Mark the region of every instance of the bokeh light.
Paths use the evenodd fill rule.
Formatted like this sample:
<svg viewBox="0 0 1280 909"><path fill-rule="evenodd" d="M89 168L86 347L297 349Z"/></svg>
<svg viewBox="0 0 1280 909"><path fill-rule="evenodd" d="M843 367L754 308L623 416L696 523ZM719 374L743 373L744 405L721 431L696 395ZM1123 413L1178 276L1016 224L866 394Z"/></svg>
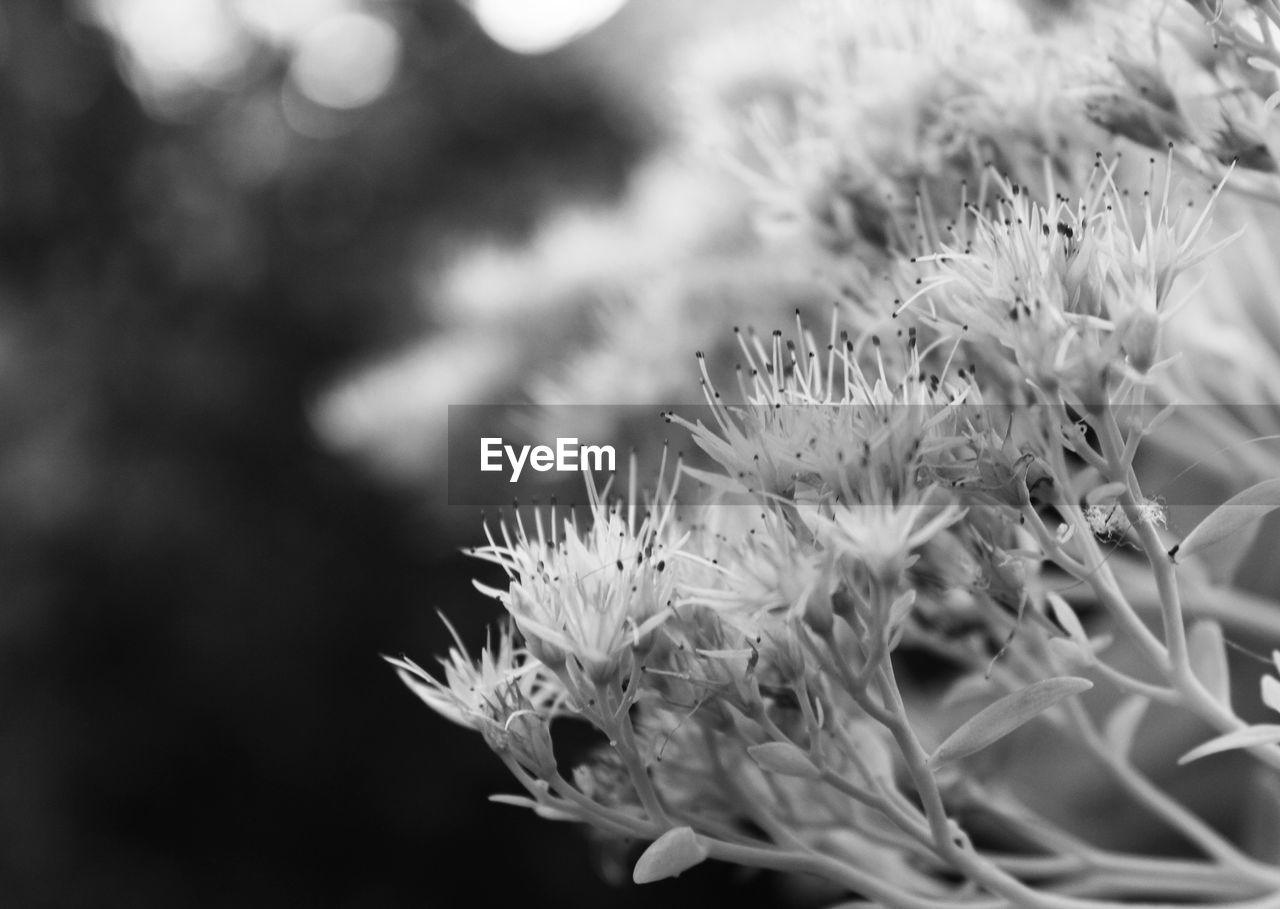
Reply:
<svg viewBox="0 0 1280 909"><path fill-rule="evenodd" d="M231 9L221 0L88 0L89 13L119 38L126 76L141 95L161 99L223 84L237 76L251 54L252 46Z"/></svg>
<svg viewBox="0 0 1280 909"><path fill-rule="evenodd" d="M542 327L536 350L517 332L450 331L470 321L442 300L443 270L473 248L516 251L561 209L606 211L657 133L632 86L663 84L656 61L670 36L684 36L686 0L647 0L611 23L559 54L517 55L485 35L466 0L2 0L0 13L0 499L0 588L6 596L0 631L0 819L0 907L410 907L424 900L561 909L633 904L607 888L587 861L588 841L567 826L548 833L532 815L468 798L505 788L504 768L460 730L440 729L379 659L379 653L440 651L451 640L433 607L473 602L458 631L474 640L491 612L470 584L476 567L455 553L483 537L478 515L455 521L426 466L444 438L447 407L419 413L429 394L461 402L502 400L538 362L560 350L564 333L532 306L521 324ZM528 844L476 884L475 857L502 840ZM707 905L709 886L667 908ZM442 798L435 781L457 781Z"/></svg>
<svg viewBox="0 0 1280 909"><path fill-rule="evenodd" d="M371 4L358 0L82 0L89 17L114 37L122 73L152 113L168 117L184 115L212 92L229 90L252 76L256 64L275 59L286 63L292 88L303 102L338 112L363 107L380 97L393 84L402 54L402 39L394 24L371 11Z"/></svg>
<svg viewBox="0 0 1280 909"><path fill-rule="evenodd" d="M562 46L601 25L625 5L626 0L521 0L473 0L473 12L480 25L493 40L510 50L526 54L546 53Z"/></svg>
<svg viewBox="0 0 1280 909"><path fill-rule="evenodd" d="M326 18L307 32L298 45L291 69L291 76L299 91L310 100L323 106L343 110L364 106L381 96L393 82L401 52L399 35L387 21L366 13L350 12Z"/></svg>
<svg viewBox="0 0 1280 909"><path fill-rule="evenodd" d="M247 27L267 40L283 46L293 45L307 32L326 18L346 12L353 8L353 0L231 0L232 7Z"/></svg>

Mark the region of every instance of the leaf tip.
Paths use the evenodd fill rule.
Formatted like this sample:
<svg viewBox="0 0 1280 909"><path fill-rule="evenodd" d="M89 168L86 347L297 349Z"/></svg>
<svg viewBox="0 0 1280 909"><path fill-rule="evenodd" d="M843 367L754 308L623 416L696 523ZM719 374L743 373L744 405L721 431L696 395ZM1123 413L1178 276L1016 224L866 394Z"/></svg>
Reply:
<svg viewBox="0 0 1280 909"><path fill-rule="evenodd" d="M705 842L687 825L669 830L652 843L639 858L634 866L632 878L636 884L646 884L676 876L700 863L709 857L709 850Z"/></svg>

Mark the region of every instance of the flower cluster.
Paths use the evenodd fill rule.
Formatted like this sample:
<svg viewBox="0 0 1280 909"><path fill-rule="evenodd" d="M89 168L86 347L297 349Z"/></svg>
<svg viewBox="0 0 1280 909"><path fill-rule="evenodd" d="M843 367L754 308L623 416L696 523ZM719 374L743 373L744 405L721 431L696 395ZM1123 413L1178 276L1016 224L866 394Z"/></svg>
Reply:
<svg viewBox="0 0 1280 909"><path fill-rule="evenodd" d="M915 308L923 324L944 337L966 342L976 354L985 354L983 365L1006 383L1005 400L1026 400L1026 384L1038 391L1040 399L1064 395L1070 404L1088 407L1108 400L1127 401L1128 391L1161 365L1160 343L1163 327L1187 299L1172 296L1176 280L1227 244L1232 237L1206 242L1212 204L1224 184L1217 184L1205 206L1179 204L1170 161L1155 195L1148 187L1139 197L1117 186L1114 167L1097 160L1090 179L1074 202L1048 186L1052 202L1042 203L1016 184L995 180L993 212L974 208L936 253L913 257L899 283L913 290L899 305L899 312ZM1153 158L1150 181L1154 183L1157 171Z"/></svg>
<svg viewBox="0 0 1280 909"><path fill-rule="evenodd" d="M796 18L794 53L717 127L736 169L756 191L761 223L790 228L777 250L802 251L840 297L827 333L798 311L794 334L733 329L739 360L733 389L724 352L697 356L709 417L668 412L666 420L691 436L710 466L683 465L642 504L633 471L625 499L590 485L586 519L538 510L503 523L474 554L503 568L505 585L479 588L502 604L509 624L474 662L457 646L437 679L406 660L393 661L408 684L437 712L480 731L528 794L512 801L646 847L633 868L637 883L674 876L708 858L819 877L858 903L895 908L1110 909L1120 905L1280 906L1280 871L1174 799L1131 756L1143 744L1172 770L1166 739L1208 726L1217 734L1183 761L1245 748L1266 773L1280 772L1280 731L1244 721L1233 698L1227 636L1278 625L1254 600L1216 582L1213 553L1249 534L1280 502L1274 458L1249 462L1263 476L1185 532L1147 476L1180 453L1188 418L1175 409L1213 384L1193 380L1212 338L1174 319L1205 304L1201 280L1231 240L1211 224L1266 188L1254 180L1232 200L1237 170L1274 171L1262 131L1279 66L1276 3L1077 4L1063 17L1049 3L829 3ZM1065 780L1098 779L1186 843L1188 857L1113 851L1074 832L1069 805L1037 811L1069 789ZM551 726L566 715L591 723L604 739L566 778L551 745ZM1189 722L1144 742L1147 704ZM1238 446L1246 426L1215 413L1210 441ZM1131 154L1084 151L1107 132ZM1262 699L1280 710L1280 684L1267 677ZM903 75L884 93L884 71ZM677 507L677 486L696 501Z"/></svg>
<svg viewBox="0 0 1280 909"><path fill-rule="evenodd" d="M681 555L682 538L678 536L671 500L656 504L638 521L638 505L609 504L593 486L590 490L591 525L581 533L573 516L558 528L554 509L546 528L541 511L536 514L535 532L531 535L518 515L514 530L504 522L499 543L491 535L489 545L476 551L477 555L500 565L511 581L506 591L477 585L504 605L532 653L546 666L560 671L570 664L597 683L629 672L636 658L652 647L653 633L669 616L675 603L675 562Z"/></svg>
<svg viewBox="0 0 1280 909"><path fill-rule="evenodd" d="M442 661L445 678L441 681L407 658L389 658L404 683L431 708L451 721L478 731L495 751L514 754L520 762L533 767L555 766L546 722L564 710L563 695L547 671L522 648L517 647L508 628L499 628L497 644L491 642L483 648L477 660L472 660L455 631L450 627L456 645Z"/></svg>
<svg viewBox="0 0 1280 909"><path fill-rule="evenodd" d="M1025 807L989 791L981 762L958 775L955 766L1043 716L1132 785L1134 797L1169 814L1168 802L1113 753L1087 711L1072 702L1093 684L1076 674L1085 669L1134 697L1168 701L1226 727L1226 734L1190 757L1250 744L1274 747L1272 727L1240 728L1221 689L1224 638L1212 622L1161 642L1137 619L1106 566L1100 546L1122 536L1171 564L1154 533L1164 513L1132 486L1131 445L1117 424L1115 398L1088 410L1095 483L1047 452L1045 437L1028 443L990 418L972 371L928 373L915 335L891 358L873 338L861 351L834 326L825 347L802 329L798 339L742 337L744 402L728 405L708 381L709 424L674 416L723 470L677 469L709 492L701 508L681 516L672 499L679 480L643 507L636 499L634 469L628 502L591 489L589 525L541 513L506 524L476 554L505 568L506 588L480 587L503 604L513 626L473 664L455 648L439 681L405 660L394 661L407 682L438 712L481 731L529 793L524 803L548 817L580 820L617 837L652 841L634 870L636 881L656 880L710 857L813 873L886 906L913 906L926 897L965 906L965 882L978 883L1003 905L1093 907L1093 901L1065 895L1082 887L1120 899L1147 894L1266 893L1280 877L1261 865L1243 880L1211 862L1182 869L1190 880L1118 876L1089 865L1050 884L973 839L959 823L974 802L998 825L1025 832ZM1074 576L1135 630L1162 682L1152 683L1101 661L1107 646L1048 581L1054 571ZM907 652L946 664L950 700L990 700L946 737L926 730L897 672ZM608 740L566 780L550 743L549 726L565 714L591 722ZM1213 519L1183 542L1179 559L1236 529L1230 517ZM1095 855L1052 840L1054 861Z"/></svg>
<svg viewBox="0 0 1280 909"><path fill-rule="evenodd" d="M807 236L826 250L871 267L914 239L934 213L958 210L965 180L977 180L987 163L996 162L1018 180L1040 172L1045 154L1064 170L1074 166L1064 151L1087 121L1065 97L1063 87L1079 66L1062 41L1040 35L1017 2L937 0L925 4L848 1L805 5L801 13L766 22L745 40L740 35L708 50L690 66L698 77L690 129L699 144L714 146L757 193L759 223L772 237ZM1009 77L1032 69L1040 74L1036 80Z"/></svg>

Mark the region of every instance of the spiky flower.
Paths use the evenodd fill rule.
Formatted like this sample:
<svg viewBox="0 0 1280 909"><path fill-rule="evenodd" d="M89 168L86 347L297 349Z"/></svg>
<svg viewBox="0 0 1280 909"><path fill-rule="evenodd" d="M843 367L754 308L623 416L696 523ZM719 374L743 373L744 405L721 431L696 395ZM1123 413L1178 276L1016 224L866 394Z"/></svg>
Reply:
<svg viewBox="0 0 1280 909"><path fill-rule="evenodd" d="M480 732L491 748L500 753L513 753L522 763L538 772L555 768L547 727L548 721L563 711L565 694L545 668L515 644L507 627L498 628L496 644L492 639L481 649L478 659L472 660L455 629L446 622L455 644L441 661L445 678L437 678L406 657L386 657L406 686L433 710L453 722Z"/></svg>
<svg viewBox="0 0 1280 909"><path fill-rule="evenodd" d="M811 268L839 299L829 332L819 340L798 309L795 338L734 330L741 357L737 389L713 380L727 364L698 355L710 418L669 413L714 464L682 468L703 501L676 521L673 484L642 509L633 482L625 505L589 484L589 524L545 515L504 523L477 554L506 570L506 586L480 588L504 604L513 629L475 663L453 651L438 682L405 660L395 665L435 709L486 734L532 798L515 800L549 817L579 819L621 842L651 842L634 869L639 883L675 875L709 858L823 878L836 898L896 909L984 905L997 909L1110 909L1119 905L1280 906L1280 866L1228 838L1144 774L1147 763L1172 763L1170 729L1148 737L1142 710L1153 701L1184 727L1218 732L1186 759L1246 747L1261 770L1280 771L1280 726L1249 726L1233 706L1230 623L1275 632L1275 614L1223 585L1213 548L1240 541L1280 504L1280 480L1248 485L1177 542L1179 517L1152 482L1152 459L1186 456L1188 446L1250 443L1246 424L1213 411L1191 421L1158 407L1219 393L1246 372L1266 373L1250 393L1280 401L1280 329L1273 313L1231 297L1240 274L1214 275L1215 305L1199 323L1173 322L1180 308L1206 302L1193 284L1203 261L1230 240L1210 227L1232 159L1258 179L1271 167L1265 129L1280 63L1280 5L1232 0L1194 4L928 0L876 3L828 1L824 19L793 12L806 54L786 54L786 75L761 83L768 103L734 110L727 125L735 167L756 192L763 225L791 228L778 256ZM1031 809L1097 778L1197 849L1196 857L1136 856L1067 831L1092 822L1059 798L1050 821ZM546 723L565 711L593 725L605 739L567 783L556 771ZM1103 127L1119 146L1159 146L1163 160L1096 153ZM1243 335L1264 354L1197 382L1196 365L1240 360ZM1262 230L1246 248L1257 270L1274 258ZM1111 690L1112 707L1075 701L1095 685ZM1280 682L1268 676L1261 697L1280 710ZM614 344L634 343L637 320L617 327ZM1253 181L1237 197L1280 196ZM1273 478L1276 460L1258 456L1251 464ZM615 381L640 381L645 374L616 369Z"/></svg>
<svg viewBox="0 0 1280 909"><path fill-rule="evenodd" d="M987 355L986 366L1007 379L1020 376L1051 399L1064 394L1070 403L1090 406L1109 399L1119 383L1138 384L1158 366L1161 327L1177 311L1179 302L1171 298L1175 280L1226 244L1231 238L1206 243L1210 212L1223 184L1214 187L1208 204L1194 210L1177 204L1170 165L1157 195L1144 189L1140 201L1117 186L1113 166L1098 161L1090 181L1075 202L1057 194L1048 206L1034 200L1016 184L1002 182L996 215L973 209L962 243L916 259L919 288L903 302L901 309L914 308L921 319L943 335L981 349ZM1009 381L1009 395L1018 401L1017 382Z"/></svg>
<svg viewBox="0 0 1280 909"><path fill-rule="evenodd" d="M505 590L477 583L477 587L502 603L527 641L530 652L549 667L560 668L570 661L598 683L629 674L632 653L642 653L652 644L652 633L668 618L675 602L679 555L684 541L677 526L670 496L643 510L634 498L628 504L612 503L589 483L590 526L580 529L574 516L559 526L554 505L547 522L538 510L532 536L518 514L514 525L503 522L498 540L490 535L489 544L474 553L503 567L510 581Z"/></svg>

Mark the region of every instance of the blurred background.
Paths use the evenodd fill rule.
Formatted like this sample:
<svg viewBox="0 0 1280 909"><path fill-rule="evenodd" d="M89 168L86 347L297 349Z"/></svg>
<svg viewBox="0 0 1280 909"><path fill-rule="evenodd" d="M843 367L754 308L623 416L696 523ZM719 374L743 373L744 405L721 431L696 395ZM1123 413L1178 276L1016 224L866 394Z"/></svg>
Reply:
<svg viewBox="0 0 1280 909"><path fill-rule="evenodd" d="M448 644L435 610L443 609L475 644L497 608L469 586L478 566L456 553L480 538L479 515L444 506L432 450L445 402L515 399L522 382L518 354L458 339L437 291L466 249L520 247L558 210L614 210L669 134L662 103L666 61L684 39L760 4L669 0L473 0L6 0L0 7L0 769L0 904L9 907L308 907L702 905L732 883L737 905L778 902L783 884L714 866L647 889L609 885L621 866L578 832L485 800L513 786L480 738L429 714L378 657L406 651L425 664ZM389 453L376 432L407 414L420 428Z"/></svg>

